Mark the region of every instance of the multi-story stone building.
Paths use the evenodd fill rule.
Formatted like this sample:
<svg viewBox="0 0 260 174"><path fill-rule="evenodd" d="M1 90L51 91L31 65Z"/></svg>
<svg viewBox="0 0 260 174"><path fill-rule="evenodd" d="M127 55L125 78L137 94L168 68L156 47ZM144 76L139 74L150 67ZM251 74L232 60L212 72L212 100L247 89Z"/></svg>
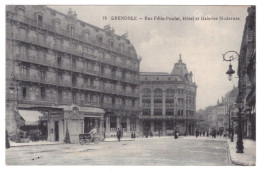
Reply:
<svg viewBox="0 0 260 174"><path fill-rule="evenodd" d="M248 8L248 14L244 28L244 29L240 51L238 69L237 73L239 77L239 81L238 85L239 91L239 97L241 97L243 101L244 105L242 112L242 128L244 138L250 138L255 140L256 114L256 104L255 106L256 100L255 96L256 90L256 34L256 6L252 6Z"/></svg>
<svg viewBox="0 0 260 174"><path fill-rule="evenodd" d="M186 132L193 135L196 124L195 114L196 112L196 92L197 86L192 80L192 72L188 72L186 64L182 62L181 55L179 61L175 64L171 74L166 73L150 72L141 72L140 77L140 97L139 95L140 103L140 107L142 107L142 114L140 117L141 121L140 123L144 133L150 130L154 134L160 134L164 135L169 134L173 134L174 129L178 131L182 134Z"/></svg>
<svg viewBox="0 0 260 174"><path fill-rule="evenodd" d="M78 142L78 134L88 132L94 125L98 127L98 132L109 137L114 135L117 128L122 128L124 136L130 135L130 131L136 131L136 123L138 118L139 106L138 92L139 88L139 68L140 60L137 56L135 49L127 37L116 35L114 29L108 25L102 29L77 19L77 14L69 10L68 14L64 14L45 6L17 6L6 6L6 9L6 117L6 128L9 133L16 134L24 122L36 121L40 118L40 122L43 126L44 132L50 141L63 141L66 130L69 130L72 142Z"/></svg>

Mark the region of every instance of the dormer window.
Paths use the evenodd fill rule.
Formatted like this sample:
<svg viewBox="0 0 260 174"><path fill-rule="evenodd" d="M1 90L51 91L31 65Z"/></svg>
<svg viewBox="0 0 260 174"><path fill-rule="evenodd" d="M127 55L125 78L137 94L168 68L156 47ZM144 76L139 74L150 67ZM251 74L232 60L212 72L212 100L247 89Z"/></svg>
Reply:
<svg viewBox="0 0 260 174"><path fill-rule="evenodd" d="M112 47L113 49L114 45L114 41L112 40L110 40L110 47Z"/></svg>
<svg viewBox="0 0 260 174"><path fill-rule="evenodd" d="M122 51L123 53L124 49L124 44L122 44L124 43L120 44L120 51Z"/></svg>
<svg viewBox="0 0 260 174"><path fill-rule="evenodd" d="M20 16L24 16L25 12L25 8L26 7L22 6L18 5L20 6L16 6L16 11L19 17Z"/></svg>
<svg viewBox="0 0 260 174"><path fill-rule="evenodd" d="M19 16L24 16L24 10L20 8L19 8L17 12Z"/></svg>
<svg viewBox="0 0 260 174"><path fill-rule="evenodd" d="M69 28L69 32L71 36L73 36L75 32L75 27L74 26L70 26Z"/></svg>
<svg viewBox="0 0 260 174"><path fill-rule="evenodd" d="M103 42L103 38L102 35L98 35L97 37L98 43L102 43Z"/></svg>
<svg viewBox="0 0 260 174"><path fill-rule="evenodd" d="M83 36L85 39L89 39L90 34L89 30L84 30L83 32Z"/></svg>
<svg viewBox="0 0 260 174"><path fill-rule="evenodd" d="M53 25L55 29L59 29L60 27L60 19L56 18L54 19L53 20Z"/></svg>
<svg viewBox="0 0 260 174"><path fill-rule="evenodd" d="M37 17L37 21L39 25L42 25L43 23L43 16L42 15L38 13Z"/></svg>

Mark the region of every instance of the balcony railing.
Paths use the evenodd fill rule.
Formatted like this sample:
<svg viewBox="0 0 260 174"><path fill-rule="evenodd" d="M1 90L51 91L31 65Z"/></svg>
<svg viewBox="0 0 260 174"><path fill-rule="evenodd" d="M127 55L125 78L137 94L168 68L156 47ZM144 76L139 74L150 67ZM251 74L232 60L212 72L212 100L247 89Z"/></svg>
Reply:
<svg viewBox="0 0 260 174"><path fill-rule="evenodd" d="M62 64L52 63L46 59L41 59L37 57L28 56L22 55L17 55L17 60L24 61L29 63L40 64L38 65L49 66L58 69L62 69L64 70L71 71L79 73L85 73L89 75L90 74L96 76L101 76L105 78L108 78L122 81L130 83L137 83L137 81L129 78L130 79L123 79L115 77L117 76L113 76L110 74L102 74L98 71L88 69L78 68L66 64Z"/></svg>
<svg viewBox="0 0 260 174"><path fill-rule="evenodd" d="M197 119L195 117L191 117L177 116L172 116L174 115L170 116L169 115L167 116L163 115L165 116L145 116L143 115L138 117L141 119L158 119L173 120L180 120L193 119Z"/></svg>
<svg viewBox="0 0 260 174"><path fill-rule="evenodd" d="M166 107L174 107L174 103L166 103Z"/></svg>
<svg viewBox="0 0 260 174"><path fill-rule="evenodd" d="M162 103L154 103L154 107L162 107Z"/></svg>
<svg viewBox="0 0 260 174"><path fill-rule="evenodd" d="M72 82L67 80L65 81L58 80L55 78L56 79L46 78L41 78L37 76L27 76L19 74L18 73L15 77L15 79L23 81L33 82L46 84L59 86L72 88L84 90L90 90L99 92L103 92L111 94L111 93L114 94L126 96L133 97L138 97L138 94L136 93L128 92L124 92L115 90L112 88L106 88L92 85L88 85L84 84L74 83L72 85Z"/></svg>
<svg viewBox="0 0 260 174"><path fill-rule="evenodd" d="M138 111L139 109L139 107L137 106L121 105L119 104L106 103L104 103L102 104L103 108L118 109L123 109L127 110Z"/></svg>
<svg viewBox="0 0 260 174"><path fill-rule="evenodd" d="M126 64L119 63L113 60L108 60L104 58L97 57L93 55L88 54L78 50L75 50L70 47L59 46L55 44L53 45L52 46L50 42L42 41L41 41L36 38L29 38L25 36L22 36L18 34L17 34L12 37L16 40L29 43L31 44L38 45L42 47L55 50L60 52L64 52L68 54L74 55L80 57L82 57L90 59L94 61L97 61L101 63L106 63L115 66L124 67L122 68L128 69L133 71L137 71L138 70L134 67Z"/></svg>
<svg viewBox="0 0 260 174"><path fill-rule="evenodd" d="M12 14L10 15L8 15L7 18L13 20L27 24L32 26L41 28L48 31L59 34L64 36L69 37L73 39L81 41L81 42L90 44L96 46L101 47L106 50L115 52L123 55L129 57L136 59L138 57L134 54L131 54L131 52L126 50L125 51L121 51L119 48L115 48L103 43L97 42L94 40L89 38L85 38L83 35L75 34L70 34L67 30L61 29L62 28L57 29L53 26L45 23L38 23L37 21L24 16L20 16L14 13L9 12Z"/></svg>

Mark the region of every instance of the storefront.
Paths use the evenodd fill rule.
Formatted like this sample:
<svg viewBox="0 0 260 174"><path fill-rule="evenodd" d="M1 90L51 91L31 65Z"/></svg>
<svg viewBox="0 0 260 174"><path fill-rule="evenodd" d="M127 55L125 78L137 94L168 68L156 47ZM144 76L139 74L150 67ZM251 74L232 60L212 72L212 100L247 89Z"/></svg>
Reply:
<svg viewBox="0 0 260 174"><path fill-rule="evenodd" d="M16 130L10 137L12 141L19 143L28 142L33 141L31 142L42 141L47 140L48 133L47 128L47 117L41 112L34 110L24 109L20 109L16 111L15 112L17 116L16 120L21 120L16 123L19 123Z"/></svg>
<svg viewBox="0 0 260 174"><path fill-rule="evenodd" d="M48 140L51 141L56 141L63 142L66 135L66 131L68 131L70 138L71 143L78 143L79 141L79 134L87 133L95 126L97 129L98 134L102 139L104 135L104 110L99 108L87 107L82 107L75 105L67 106L69 105L65 105L63 106L57 106L57 108L62 109L63 114L58 112L54 113L49 112L48 125Z"/></svg>

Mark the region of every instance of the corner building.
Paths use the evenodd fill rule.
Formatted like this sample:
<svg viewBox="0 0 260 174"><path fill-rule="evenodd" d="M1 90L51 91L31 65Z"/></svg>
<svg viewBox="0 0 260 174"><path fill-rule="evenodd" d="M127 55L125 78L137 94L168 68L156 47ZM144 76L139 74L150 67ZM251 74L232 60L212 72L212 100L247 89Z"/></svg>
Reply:
<svg viewBox="0 0 260 174"><path fill-rule="evenodd" d="M172 135L176 129L182 136L185 132L189 135L193 135L197 123L195 115L196 113L196 91L197 87L195 83L192 79L193 74L187 70L186 64L182 62L181 55L180 56L179 61L175 64L171 74L167 73L151 72L140 72L140 107L142 107L142 113L140 117L141 122L141 126L143 129L143 135L148 131L153 133L153 135Z"/></svg>
<svg viewBox="0 0 260 174"><path fill-rule="evenodd" d="M69 131L70 137L72 142L78 142L78 135L87 132L95 125L98 127L98 133L102 136L110 137L115 135L117 128L123 129L123 136L130 136L130 131L137 131L136 126L138 118L139 98L138 100L139 82L139 68L140 60L137 56L135 49L126 35L120 36L115 34L115 30L108 25L102 29L77 19L77 14L69 10L67 15L45 6L6 6L6 125L6 129L11 136L17 135L26 122L35 121L37 116L44 130L42 133L46 136L48 141L63 141L67 130Z"/></svg>

